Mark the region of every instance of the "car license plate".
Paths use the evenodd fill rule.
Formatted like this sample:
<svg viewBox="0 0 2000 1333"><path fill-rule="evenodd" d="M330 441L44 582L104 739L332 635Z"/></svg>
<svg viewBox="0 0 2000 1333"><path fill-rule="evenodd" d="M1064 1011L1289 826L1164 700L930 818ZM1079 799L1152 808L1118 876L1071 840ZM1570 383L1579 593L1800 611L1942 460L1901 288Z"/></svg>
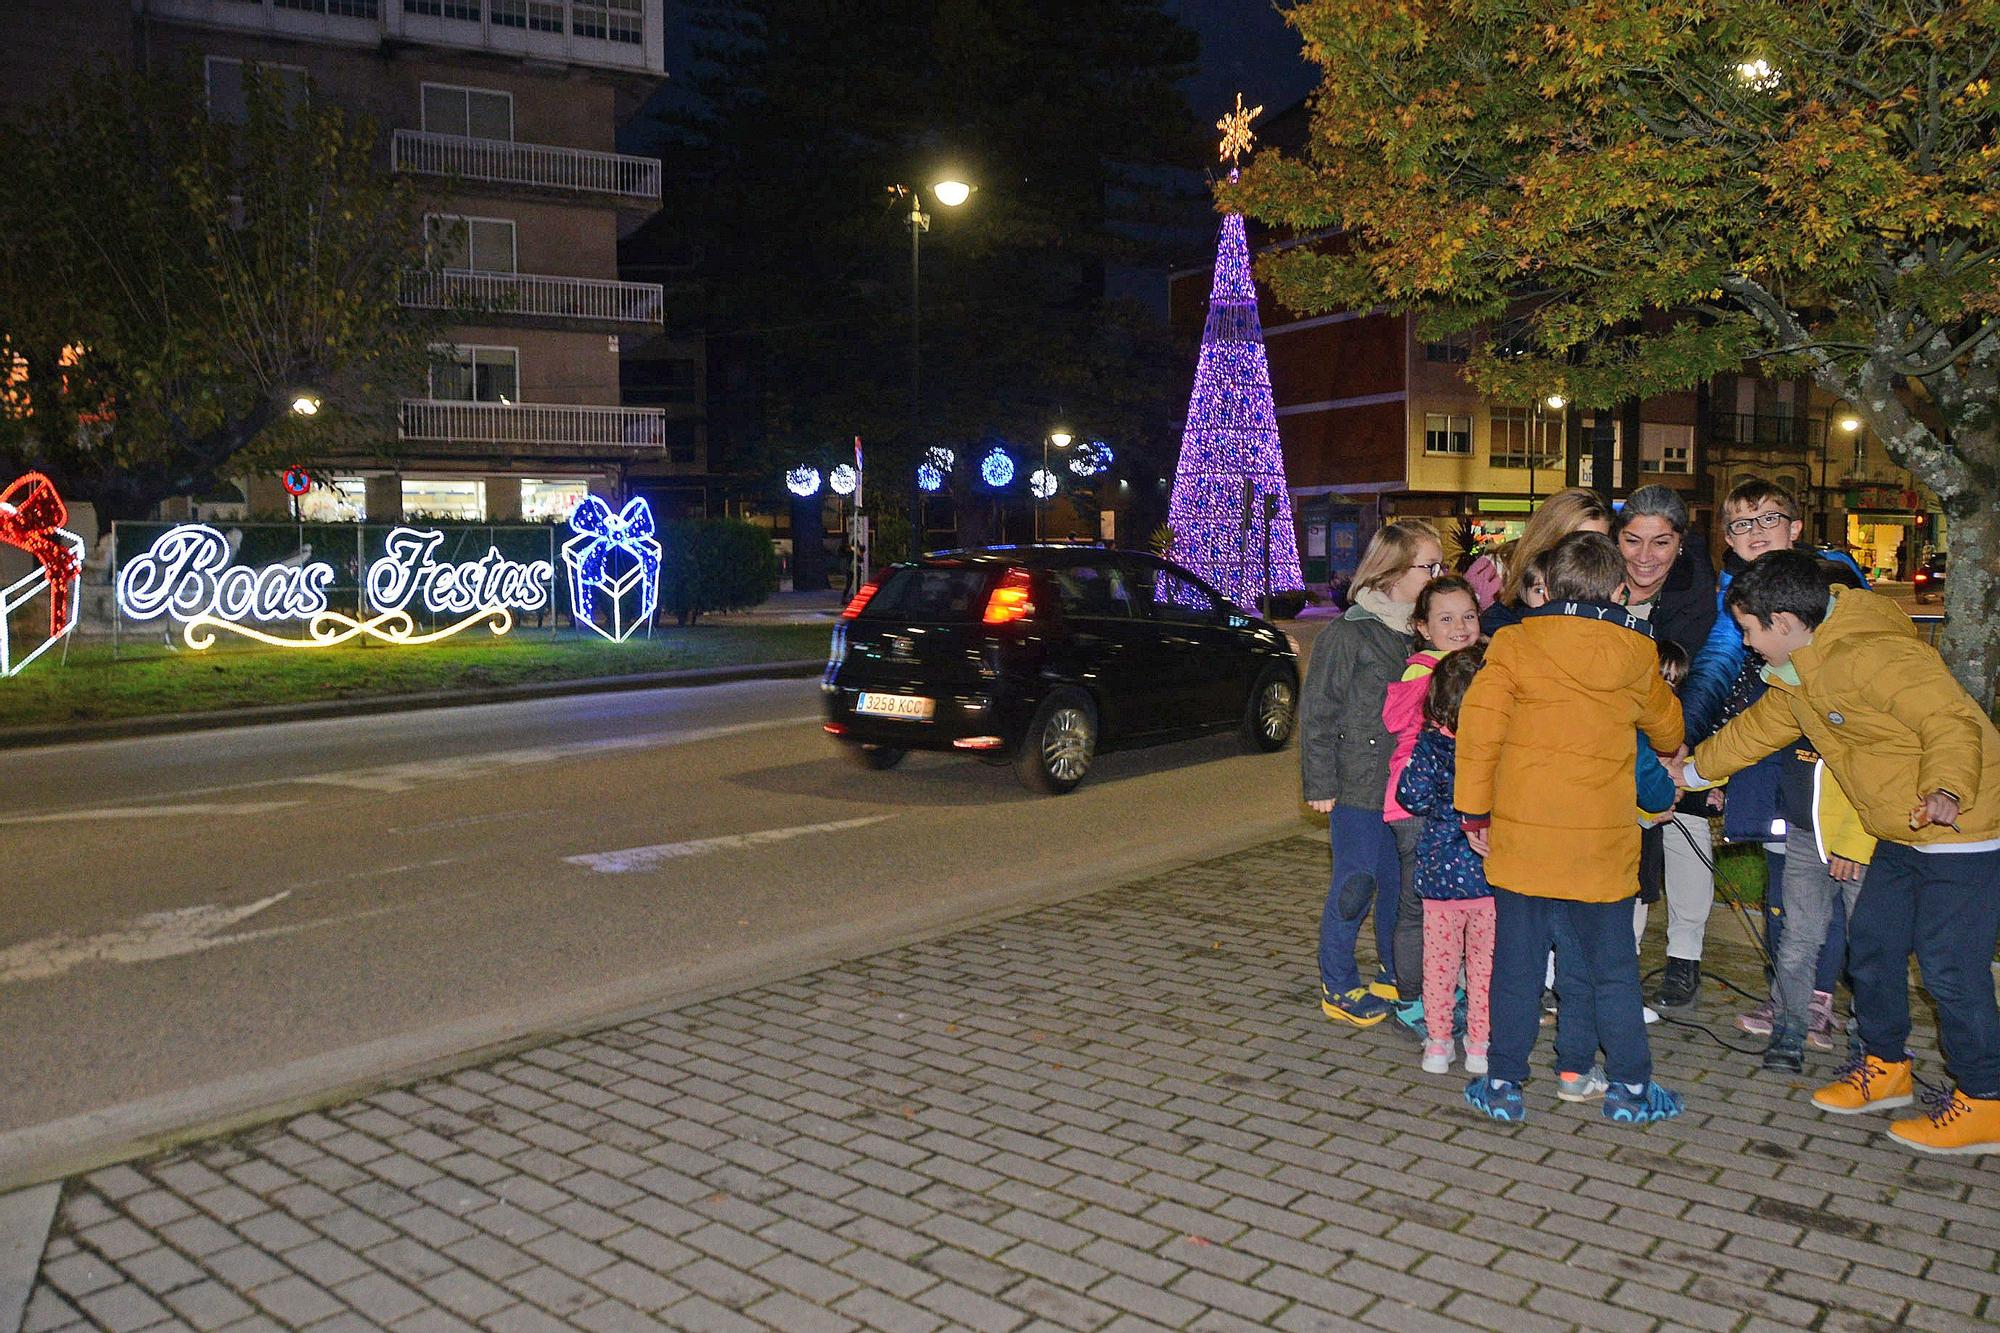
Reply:
<svg viewBox="0 0 2000 1333"><path fill-rule="evenodd" d="M910 696L865 692L860 694L856 706L857 713L874 716L911 720L930 721L934 715L935 701L927 697Z"/></svg>

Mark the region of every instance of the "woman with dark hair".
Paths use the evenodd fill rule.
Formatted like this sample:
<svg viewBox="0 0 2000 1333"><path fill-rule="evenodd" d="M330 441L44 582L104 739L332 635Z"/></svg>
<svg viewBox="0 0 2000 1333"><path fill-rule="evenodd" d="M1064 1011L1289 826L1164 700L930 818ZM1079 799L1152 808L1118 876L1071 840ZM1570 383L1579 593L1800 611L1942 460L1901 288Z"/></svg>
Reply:
<svg viewBox="0 0 2000 1333"><path fill-rule="evenodd" d="M1682 496L1670 487L1654 484L1635 490L1621 508L1613 529L1626 567L1625 598L1629 612L1652 623L1657 641L1675 643L1691 660L1707 638L1717 612L1714 573L1700 541L1688 542L1689 514ZM1706 793L1687 797L1668 824L1647 831L1644 842L1658 841L1664 869L1667 910L1665 974L1650 1003L1660 1009L1682 1009L1696 1003L1705 930L1714 899L1713 844Z"/></svg>

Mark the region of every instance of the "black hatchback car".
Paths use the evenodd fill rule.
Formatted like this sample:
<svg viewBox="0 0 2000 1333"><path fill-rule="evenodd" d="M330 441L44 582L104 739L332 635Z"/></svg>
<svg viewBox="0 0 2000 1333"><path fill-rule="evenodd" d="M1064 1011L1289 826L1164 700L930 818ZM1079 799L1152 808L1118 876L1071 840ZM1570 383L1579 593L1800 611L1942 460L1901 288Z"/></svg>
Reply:
<svg viewBox="0 0 2000 1333"><path fill-rule="evenodd" d="M946 552L890 567L854 597L836 626L825 679L826 729L869 769L891 769L912 749L964 752L1013 765L1030 789L1060 795L1078 785L1099 750L1235 727L1250 748L1272 752L1285 746L1295 726L1299 663L1289 636L1232 606L1191 573L1152 554L1087 547L1021 546Z"/></svg>

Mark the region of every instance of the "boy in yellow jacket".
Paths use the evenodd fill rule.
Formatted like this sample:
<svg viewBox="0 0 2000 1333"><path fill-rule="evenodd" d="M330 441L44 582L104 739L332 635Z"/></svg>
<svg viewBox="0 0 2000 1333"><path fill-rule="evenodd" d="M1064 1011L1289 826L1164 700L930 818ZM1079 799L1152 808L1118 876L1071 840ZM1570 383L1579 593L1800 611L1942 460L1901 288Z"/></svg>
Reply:
<svg viewBox="0 0 2000 1333"><path fill-rule="evenodd" d="M1966 1154L2000 1151L2000 1007L1996 1007L1991 966L2000 932L2000 734L1893 602L1864 590L1827 586L1825 571L1808 552L1784 551L1764 555L1733 582L1725 601L1750 647L1764 656L1768 692L1696 751L1679 777L1690 788L1725 778L1805 733L1854 805L1866 832L1879 840L1849 925L1849 962L1862 1049L1835 1082L1813 1094L1820 1109L1845 1114L1894 1108L1912 1102L1907 961L1913 951L1940 1013L1941 1044L1957 1087L1927 1115L1890 1125L1895 1140L1919 1151Z"/></svg>
<svg viewBox="0 0 2000 1333"><path fill-rule="evenodd" d="M1635 727L1656 751L1671 752L1683 737L1680 705L1662 676L1650 626L1614 602L1626 571L1617 547L1603 534L1583 532L1564 538L1548 560L1549 601L1497 633L1461 706L1457 743L1455 799L1468 839L1483 857L1495 902L1495 945L1491 993L1492 1031L1488 1073L1466 1087L1466 1101L1494 1119L1513 1122L1526 1117L1521 1090L1538 1030L1546 959L1557 934L1579 957L1581 979L1562 991L1562 1019L1582 1019L1605 1051L1605 1119L1640 1124L1680 1114L1680 1098L1653 1082L1632 928L1640 852L1634 760Z"/></svg>

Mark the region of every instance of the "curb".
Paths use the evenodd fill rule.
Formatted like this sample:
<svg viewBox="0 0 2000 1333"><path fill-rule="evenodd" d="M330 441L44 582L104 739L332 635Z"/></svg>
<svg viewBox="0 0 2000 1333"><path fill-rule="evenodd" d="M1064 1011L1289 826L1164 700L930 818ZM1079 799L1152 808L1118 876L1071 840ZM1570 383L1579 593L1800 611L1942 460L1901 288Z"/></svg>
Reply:
<svg viewBox="0 0 2000 1333"><path fill-rule="evenodd" d="M81 741L122 739L305 720L330 719L586 694L819 676L826 668L823 658L538 682L471 690L449 690L187 713L0 728L0 750L55 745Z"/></svg>

